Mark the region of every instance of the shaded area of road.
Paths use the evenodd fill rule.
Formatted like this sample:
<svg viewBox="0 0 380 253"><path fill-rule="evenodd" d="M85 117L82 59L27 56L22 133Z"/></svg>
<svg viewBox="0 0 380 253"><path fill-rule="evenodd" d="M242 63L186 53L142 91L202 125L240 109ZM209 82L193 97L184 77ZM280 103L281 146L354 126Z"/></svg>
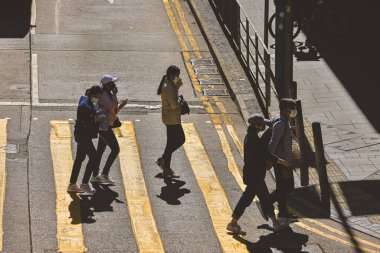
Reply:
<svg viewBox="0 0 380 253"><path fill-rule="evenodd" d="M31 6L32 0L2 0L0 3L0 38L21 38L25 37L28 33L30 26L31 10Z"/></svg>

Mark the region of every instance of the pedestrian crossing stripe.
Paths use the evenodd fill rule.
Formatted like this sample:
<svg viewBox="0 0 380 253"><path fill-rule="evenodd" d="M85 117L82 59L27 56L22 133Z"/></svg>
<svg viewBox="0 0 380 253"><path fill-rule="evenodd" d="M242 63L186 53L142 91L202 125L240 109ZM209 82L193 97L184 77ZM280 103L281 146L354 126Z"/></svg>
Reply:
<svg viewBox="0 0 380 253"><path fill-rule="evenodd" d="M70 196L67 192L67 188L73 166L72 149L72 137L70 125L68 121L51 121L50 136L51 155L52 157L56 190L56 207L58 252L86 252L87 250L84 244L84 240L81 222L80 221L80 202L77 196L73 194ZM78 222L75 224L71 224L74 217ZM70 207L71 213L69 210Z"/></svg>
<svg viewBox="0 0 380 253"><path fill-rule="evenodd" d="M214 228L215 233L219 241L224 252L248 252L246 246L233 238L231 235L227 234L226 227L231 218L232 211L225 193L215 172L214 168L206 151L203 145L200 137L193 123L184 123L183 126L186 138L186 141L184 145L185 152L190 163L196 179L205 199L206 204L209 211Z"/></svg>
<svg viewBox="0 0 380 253"><path fill-rule="evenodd" d="M4 201L6 186L6 157L7 135L7 124L8 120L6 119L0 119L0 251L4 250L3 249L3 219Z"/></svg>
<svg viewBox="0 0 380 253"><path fill-rule="evenodd" d="M164 252L164 248L153 216L152 209L143 174L142 169L139 150L138 146L133 122L129 121L123 123L120 128L115 129L120 148L120 152L119 157L121 174L125 190L126 200L128 206L128 210L131 218L132 227L135 237L139 252Z"/></svg>

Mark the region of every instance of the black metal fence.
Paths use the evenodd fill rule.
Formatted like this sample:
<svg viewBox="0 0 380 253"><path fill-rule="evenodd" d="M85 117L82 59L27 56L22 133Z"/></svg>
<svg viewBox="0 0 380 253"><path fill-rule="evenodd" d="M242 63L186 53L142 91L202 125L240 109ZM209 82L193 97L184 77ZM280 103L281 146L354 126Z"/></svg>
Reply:
<svg viewBox="0 0 380 253"><path fill-rule="evenodd" d="M272 83L275 84L275 77L271 67L271 63L270 52L260 37L258 33L245 13L240 4L237 0L210 0L210 2L218 16L219 19L227 31L229 37L232 41L244 65L252 80L254 80L252 87L258 90L267 110L271 104L271 92L272 90L277 97L276 91L272 87Z"/></svg>

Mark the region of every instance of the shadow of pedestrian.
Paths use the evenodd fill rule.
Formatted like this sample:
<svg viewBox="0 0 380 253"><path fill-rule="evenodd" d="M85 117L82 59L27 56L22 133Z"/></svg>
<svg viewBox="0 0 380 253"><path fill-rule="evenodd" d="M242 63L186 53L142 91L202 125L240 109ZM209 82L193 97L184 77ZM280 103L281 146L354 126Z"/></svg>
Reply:
<svg viewBox="0 0 380 253"><path fill-rule="evenodd" d="M157 195L157 197L167 202L167 204L172 205L180 205L181 203L182 202L178 199L184 196L185 194L189 194L191 192L189 189L185 188L180 188L186 184L186 182L177 179L171 178L164 178L164 183L165 181L166 186L162 187L160 195ZM162 173L159 174L155 176L158 178L162 178Z"/></svg>
<svg viewBox="0 0 380 253"><path fill-rule="evenodd" d="M70 194L71 198L73 199L69 206L69 210L71 215L72 220L72 224L88 223L88 224L96 222L96 220L92 218L94 217L94 212L113 212L113 208L111 204L115 201L117 203L125 203L117 198L119 196L118 193L112 190L108 186L102 185L102 186L94 184L93 186L97 191L95 195L91 196L87 196L75 194Z"/></svg>
<svg viewBox="0 0 380 253"><path fill-rule="evenodd" d="M31 4L32 0L0 0L0 38L24 38L28 34L30 27L31 8Z"/></svg>
<svg viewBox="0 0 380 253"><path fill-rule="evenodd" d="M307 253L301 249L305 246L309 239L309 236L304 234L294 232L290 227L285 229L276 233L272 233L267 235L261 236L258 242L253 243L239 236L234 236L234 239L246 245L249 252L256 252L265 253L274 252L270 249L276 249L284 253Z"/></svg>

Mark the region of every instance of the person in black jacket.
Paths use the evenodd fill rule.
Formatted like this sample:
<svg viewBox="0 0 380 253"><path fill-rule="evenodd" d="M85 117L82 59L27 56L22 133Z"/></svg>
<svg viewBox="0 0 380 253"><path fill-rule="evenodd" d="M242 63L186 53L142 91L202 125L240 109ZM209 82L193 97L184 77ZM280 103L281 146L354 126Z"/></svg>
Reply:
<svg viewBox="0 0 380 253"><path fill-rule="evenodd" d="M243 214L245 210L252 202L256 194L260 199L263 213L272 220L274 231L278 231L288 224L281 224L276 218L273 206L269 201L269 192L265 182L266 168L266 161L268 160L286 166L290 166L290 162L280 159L268 151L267 147L263 143L258 134L261 131L265 130L265 124L270 124L270 121L265 119L261 115L255 114L248 119L249 126L244 141L244 156L243 181L247 186L233 212L231 222L227 225L227 230L231 231L234 233L240 233L241 231L238 221Z"/></svg>
<svg viewBox="0 0 380 253"><path fill-rule="evenodd" d="M85 96L81 96L77 111L77 118L74 133L75 140L77 143L77 148L76 157L73 166L69 185L67 191L70 193L82 193L88 195L93 195L96 191L89 184L89 180L93 170L96 159L96 150L91 139L98 137L98 126L96 118L96 110L95 106L101 94L101 90L100 86L93 86L87 90ZM81 166L87 155L90 158L86 167L81 186L76 185Z"/></svg>

